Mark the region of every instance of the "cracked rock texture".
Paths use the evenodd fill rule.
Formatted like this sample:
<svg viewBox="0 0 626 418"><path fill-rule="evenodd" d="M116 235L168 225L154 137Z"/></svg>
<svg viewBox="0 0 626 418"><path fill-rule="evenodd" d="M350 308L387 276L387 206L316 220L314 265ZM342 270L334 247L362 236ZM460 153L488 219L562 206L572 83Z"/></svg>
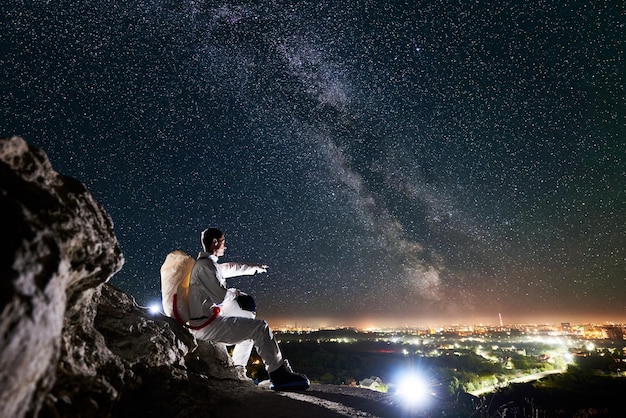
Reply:
<svg viewBox="0 0 626 418"><path fill-rule="evenodd" d="M0 324L0 416L15 417L36 415L54 383L57 364L63 351L62 331L64 326L65 310L68 304L79 303L85 290L93 288L107 281L123 265L123 258L114 234L111 220L80 182L55 172L43 151L31 147L20 137L0 139L0 229L2 233L0 244L0 307L2 314Z"/></svg>

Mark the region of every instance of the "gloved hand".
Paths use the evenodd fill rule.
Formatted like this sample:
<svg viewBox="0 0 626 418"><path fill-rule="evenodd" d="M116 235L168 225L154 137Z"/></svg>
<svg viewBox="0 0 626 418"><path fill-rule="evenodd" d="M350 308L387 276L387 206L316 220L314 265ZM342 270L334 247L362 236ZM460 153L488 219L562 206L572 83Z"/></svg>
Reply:
<svg viewBox="0 0 626 418"><path fill-rule="evenodd" d="M257 273L263 273L267 272L268 266L269 265L255 265L254 267L255 271L255 275Z"/></svg>

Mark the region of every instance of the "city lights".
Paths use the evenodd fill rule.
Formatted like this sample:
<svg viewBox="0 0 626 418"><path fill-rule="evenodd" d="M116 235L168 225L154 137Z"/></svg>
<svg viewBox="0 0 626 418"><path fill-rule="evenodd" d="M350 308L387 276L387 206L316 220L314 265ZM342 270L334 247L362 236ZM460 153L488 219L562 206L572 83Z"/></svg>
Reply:
<svg viewBox="0 0 626 418"><path fill-rule="evenodd" d="M299 363L314 370L319 370L319 374L309 373L312 380L350 385L390 394L398 403L408 408L425 408L436 399L461 391L474 396L481 396L513 383L536 381L551 375L565 374L571 369L601 362L609 373L617 377L626 377L622 363L626 363L626 351L624 339L626 325L610 323L606 324L590 323L580 324L560 323L556 324L538 324L480 325L468 330L465 326L450 325L437 330L431 327L417 328L360 329L351 327L317 328L277 327L276 333L291 357L297 358ZM326 368L329 363L334 366L331 371Z"/></svg>

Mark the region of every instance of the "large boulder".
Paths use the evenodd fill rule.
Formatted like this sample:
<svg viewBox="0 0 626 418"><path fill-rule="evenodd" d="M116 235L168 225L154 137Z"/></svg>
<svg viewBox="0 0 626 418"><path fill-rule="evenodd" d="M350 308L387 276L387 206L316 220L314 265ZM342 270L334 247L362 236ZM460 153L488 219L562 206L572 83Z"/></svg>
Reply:
<svg viewBox="0 0 626 418"><path fill-rule="evenodd" d="M45 396L53 385L57 362L61 353L61 337L66 307L69 301L79 297L85 289L93 288L107 281L123 264L123 258L109 217L80 182L55 172L43 151L29 146L22 138L0 138L0 228L2 235L0 242L0 308L2 313L0 323L0 417L17 417L37 414Z"/></svg>
<svg viewBox="0 0 626 418"><path fill-rule="evenodd" d="M213 411L227 397L238 397L247 390L254 390L253 384L245 385L223 347L196 340L174 320L159 314L151 314L148 310L137 305L132 297L107 283L84 292L77 302L68 307L62 338L62 353L56 373L56 382L48 396L40 417L82 417L141 416L145 417L206 416L206 411Z"/></svg>

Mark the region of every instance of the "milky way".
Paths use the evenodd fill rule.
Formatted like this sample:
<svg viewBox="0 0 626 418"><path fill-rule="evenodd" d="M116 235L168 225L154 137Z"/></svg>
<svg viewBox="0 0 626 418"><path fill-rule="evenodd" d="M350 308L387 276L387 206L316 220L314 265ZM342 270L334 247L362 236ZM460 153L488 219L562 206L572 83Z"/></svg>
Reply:
<svg viewBox="0 0 626 418"><path fill-rule="evenodd" d="M324 317L335 323L375 320L409 324L431 321L497 319L498 313L519 320L547 317L565 321L580 317L614 321L626 319L626 108L624 51L626 22L623 2L501 2L429 1L425 2L325 1L297 2L124 1L11 1L0 6L5 28L0 38L2 77L1 135L19 135L48 154L57 171L83 181L113 219L127 263L110 282L132 294L142 305L160 300L159 268L168 252L179 248L196 255L201 230L212 225L225 231L228 249L224 261L243 260L270 264L269 273L230 281L258 298L259 316L284 320Z"/></svg>

